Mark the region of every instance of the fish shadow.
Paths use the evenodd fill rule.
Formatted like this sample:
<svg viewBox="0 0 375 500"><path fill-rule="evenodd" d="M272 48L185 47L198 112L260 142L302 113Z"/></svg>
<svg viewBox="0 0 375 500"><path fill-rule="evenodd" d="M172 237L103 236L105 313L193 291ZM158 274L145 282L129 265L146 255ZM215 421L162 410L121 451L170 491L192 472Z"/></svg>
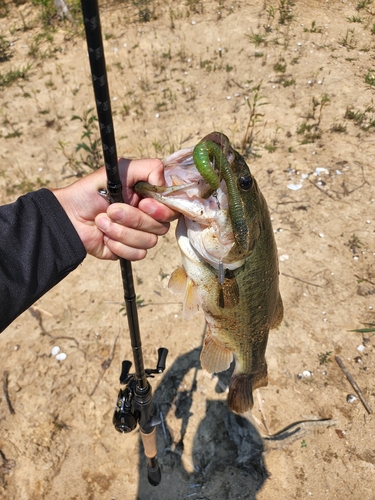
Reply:
<svg viewBox="0 0 375 500"><path fill-rule="evenodd" d="M193 431L189 427L189 421L194 415L194 396L197 390L197 374L201 369L199 357L200 347L180 356L166 372L154 394L154 413L162 417L162 424L157 427L158 458L162 471L162 482L156 487L150 486L147 480L146 462L141 443L139 481L137 500L173 500L187 498L203 500L220 500L236 498L256 499L256 494L269 476L263 461L263 441L256 428L245 418L230 411L225 400L205 400L205 415ZM216 392L221 392L229 382L231 370L219 375ZM193 375L190 387L183 383L183 378L192 370ZM196 432L192 439L190 432Z"/></svg>

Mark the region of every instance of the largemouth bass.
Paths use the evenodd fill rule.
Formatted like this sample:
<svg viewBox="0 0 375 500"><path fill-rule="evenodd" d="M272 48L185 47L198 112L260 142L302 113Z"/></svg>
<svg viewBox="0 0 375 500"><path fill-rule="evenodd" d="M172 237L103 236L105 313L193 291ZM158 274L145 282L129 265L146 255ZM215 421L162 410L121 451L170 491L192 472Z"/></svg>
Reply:
<svg viewBox="0 0 375 500"><path fill-rule="evenodd" d="M164 160L167 187L161 187L142 182L135 185L136 191L143 196L151 197L181 213L176 230L176 236L182 258L182 266L172 273L168 287L174 292L184 294L183 315L187 320L201 307L204 311L207 327L200 359L202 367L212 374L228 369L234 357L235 367L229 386L228 403L230 409L242 414L253 407L253 390L268 384L265 354L269 330L279 325L283 316L283 307L279 290L277 250L267 204L243 157L231 147L229 140L225 135L215 132L205 137L196 147L179 151Z"/></svg>

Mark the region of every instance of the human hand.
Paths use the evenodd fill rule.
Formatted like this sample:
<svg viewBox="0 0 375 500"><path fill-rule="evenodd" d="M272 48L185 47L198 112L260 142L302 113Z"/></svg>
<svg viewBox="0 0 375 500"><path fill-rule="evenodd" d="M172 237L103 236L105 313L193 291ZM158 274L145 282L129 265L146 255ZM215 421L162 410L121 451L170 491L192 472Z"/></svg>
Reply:
<svg viewBox="0 0 375 500"><path fill-rule="evenodd" d="M123 198L125 203L115 203L109 206L107 201L98 194L98 190L106 186L107 182L106 173L104 167L66 187L61 189L52 190L73 224L87 252L97 258L114 260L120 257L130 260L139 260L144 258L148 250L156 245L158 237L166 233L169 228L169 221L173 220L176 216L175 212L152 199L141 199L132 187L139 181L146 181L155 185L164 185L163 165L161 161L156 159L140 160L131 160L119 159L119 172L123 187Z"/></svg>

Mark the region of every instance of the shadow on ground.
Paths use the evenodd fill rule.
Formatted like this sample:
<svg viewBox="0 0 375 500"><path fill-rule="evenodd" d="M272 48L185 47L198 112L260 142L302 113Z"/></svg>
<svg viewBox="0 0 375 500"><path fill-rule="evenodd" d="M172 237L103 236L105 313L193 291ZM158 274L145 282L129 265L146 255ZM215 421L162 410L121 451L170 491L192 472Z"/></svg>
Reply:
<svg viewBox="0 0 375 500"><path fill-rule="evenodd" d="M254 426L247 420L229 410L226 401L218 400L206 400L206 413L196 429L191 456L188 457L184 446L184 438L188 431L189 421L194 414L194 396L197 391L197 376L200 369L199 353L201 349L195 349L178 358L164 376L154 395L154 403L155 413L163 415L163 425L158 427L158 455L163 475L161 485L152 488L147 482L146 461L142 450L140 464L140 481L137 500L173 500L187 498L217 500L240 498L255 499L256 493L263 485L268 476L262 457L263 449L262 439ZM215 391L222 392L221 387L226 386L229 380L231 371L222 373ZM189 389L182 383L185 376L190 370L194 370L193 381ZM188 470L187 464L191 466L192 472ZM166 419L173 424L166 425ZM168 481L173 474L174 481Z"/></svg>

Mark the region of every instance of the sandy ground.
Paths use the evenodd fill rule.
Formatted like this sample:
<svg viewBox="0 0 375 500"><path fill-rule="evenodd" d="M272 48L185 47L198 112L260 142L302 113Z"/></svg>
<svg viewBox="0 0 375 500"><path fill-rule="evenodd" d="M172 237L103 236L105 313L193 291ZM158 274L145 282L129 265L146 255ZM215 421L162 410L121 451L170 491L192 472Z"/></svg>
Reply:
<svg viewBox="0 0 375 500"><path fill-rule="evenodd" d="M246 158L269 204L278 246L285 316L281 326L270 334L268 350L269 386L258 391L252 416L235 417L226 406L227 373L214 378L203 372L198 361L204 324L201 313L188 323L181 319L181 302L167 290L168 277L180 261L172 229L133 271L140 304L139 316L146 367L154 367L159 346L170 349L166 372L152 380L155 408L164 421L158 429L159 458L164 472L161 485L153 489L146 481L144 457L137 430L129 435L118 435L112 425L122 359L132 359L118 262L100 262L88 257L82 266L25 312L0 337L0 367L14 413L10 412L3 389L0 394L0 497L5 500L78 499L174 500L181 499L375 499L375 422L358 397L350 404L346 396L356 393L334 359L339 356L361 389L370 408L375 408L375 333L352 332L375 323L375 139L374 88L375 5L370 2L326 1L216 2L189 1L185 3L151 1L103 4L102 20L118 150L123 157L164 156L177 149L193 145L214 129L225 133ZM82 138L85 113L94 106L85 42L80 28L54 18L50 27L43 25L39 8L29 2L9 5L6 17L1 18L0 167L1 202L10 202L24 192L44 185L61 186L72 181L77 173L90 171L84 165L85 151L74 153ZM277 439L276 433L295 422L330 418L327 422L298 423ZM55 345L68 355L62 362L50 353Z"/></svg>

